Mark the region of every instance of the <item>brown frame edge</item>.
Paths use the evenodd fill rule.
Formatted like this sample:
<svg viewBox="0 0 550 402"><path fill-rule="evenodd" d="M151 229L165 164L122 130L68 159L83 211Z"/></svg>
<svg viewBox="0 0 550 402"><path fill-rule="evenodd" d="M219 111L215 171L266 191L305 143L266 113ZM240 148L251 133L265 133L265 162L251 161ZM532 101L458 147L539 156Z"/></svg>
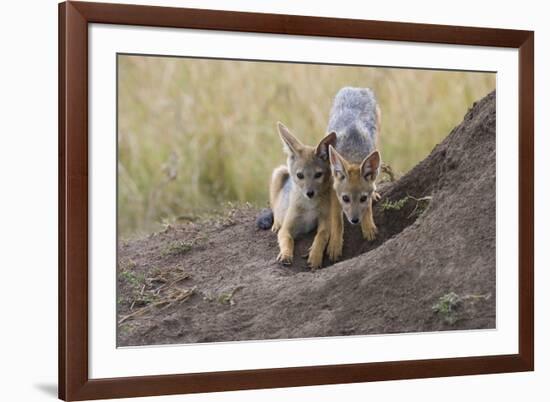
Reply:
<svg viewBox="0 0 550 402"><path fill-rule="evenodd" d="M527 371L534 370L534 46L534 32L527 31L357 20L160 7L97 3L66 2L59 5L59 277L59 398L66 400L76 400L129 397L330 384ZM88 74L88 23L101 23L319 36L519 48L519 208L519 353L515 355L485 356L458 358L321 366L100 379L90 380L88 374Z"/></svg>

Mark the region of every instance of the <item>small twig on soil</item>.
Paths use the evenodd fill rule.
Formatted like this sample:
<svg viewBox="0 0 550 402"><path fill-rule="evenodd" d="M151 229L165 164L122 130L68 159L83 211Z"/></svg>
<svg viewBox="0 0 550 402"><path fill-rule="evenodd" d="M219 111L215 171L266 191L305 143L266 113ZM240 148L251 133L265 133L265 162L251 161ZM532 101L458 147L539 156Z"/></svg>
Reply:
<svg viewBox="0 0 550 402"><path fill-rule="evenodd" d="M134 310L133 309L138 299L136 298L134 298L130 307L130 310ZM143 296L145 290L146 284L144 284L141 289L140 292L140 296Z"/></svg>
<svg viewBox="0 0 550 402"><path fill-rule="evenodd" d="M466 295L461 298L464 300L477 300L481 299L485 300L489 300L491 296L491 293L487 293L489 294L479 295L476 294Z"/></svg>
<svg viewBox="0 0 550 402"><path fill-rule="evenodd" d="M425 201L433 199L432 198L431 196L426 196L419 198L414 197L407 194L408 197L418 202Z"/></svg>
<svg viewBox="0 0 550 402"><path fill-rule="evenodd" d="M170 304L178 303L182 302L186 300L194 293L195 289L196 288L192 288L192 289L184 291L179 291L180 294L174 297L173 301Z"/></svg>
<svg viewBox="0 0 550 402"><path fill-rule="evenodd" d="M190 275L188 273L184 273L171 282L167 287L168 288L172 287L172 286L181 281L186 279L190 278Z"/></svg>
<svg viewBox="0 0 550 402"><path fill-rule="evenodd" d="M413 210L407 217L408 218L412 217L417 211L419 207L419 205L423 202L428 201L428 202L432 200L432 198L431 196L427 196L419 198L414 197L407 194L407 197L416 201L416 204Z"/></svg>
<svg viewBox="0 0 550 402"><path fill-rule="evenodd" d="M164 303L162 302L158 302L141 308L132 313L125 316L121 318L118 322L119 325L126 321L127 320L135 317L143 313L149 309L155 306Z"/></svg>
<svg viewBox="0 0 550 402"><path fill-rule="evenodd" d="M161 307L164 309L176 303L180 303L186 300L193 295L195 291L195 286L194 288L183 290L185 291L178 290L179 295L171 295L168 300L162 300L152 304L146 306L136 311L121 318L118 322L119 325L126 321L144 313L154 307Z"/></svg>
<svg viewBox="0 0 550 402"><path fill-rule="evenodd" d="M157 276L149 278L147 278L147 281L151 283L151 284L155 282L161 283L165 283L169 281L161 274L158 274Z"/></svg>
<svg viewBox="0 0 550 402"><path fill-rule="evenodd" d="M159 288L153 289L153 293L155 295L159 294L161 290L165 290L169 289L177 283L181 281L190 277L191 276L187 273L183 273L174 280L169 283L165 276L161 274L153 278L147 278L147 280L151 283L155 282L159 282L163 284L158 287Z"/></svg>
<svg viewBox="0 0 550 402"><path fill-rule="evenodd" d="M191 276L187 273L184 273L168 284L166 284L166 283L162 285L154 291L154 294L158 295L159 294L161 290L167 290L171 288L172 286L185 279L187 279Z"/></svg>
<svg viewBox="0 0 550 402"><path fill-rule="evenodd" d="M233 298L236 292L244 288L244 286L240 285L235 288L230 292L221 294L219 298L219 302L223 304L227 304L231 305L231 306L235 304Z"/></svg>

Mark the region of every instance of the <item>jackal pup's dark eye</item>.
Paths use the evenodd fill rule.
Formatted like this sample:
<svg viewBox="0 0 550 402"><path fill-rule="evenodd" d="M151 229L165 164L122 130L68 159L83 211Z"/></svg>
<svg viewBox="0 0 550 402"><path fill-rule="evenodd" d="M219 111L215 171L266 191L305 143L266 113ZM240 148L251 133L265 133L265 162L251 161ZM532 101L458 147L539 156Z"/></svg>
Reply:
<svg viewBox="0 0 550 402"><path fill-rule="evenodd" d="M342 198L343 202L348 203L350 202L350 200L349 196L345 195L343 195Z"/></svg>
<svg viewBox="0 0 550 402"><path fill-rule="evenodd" d="M361 196L359 201L362 203L366 202L367 198L367 197L368 196L365 195Z"/></svg>
<svg viewBox="0 0 550 402"><path fill-rule="evenodd" d="M304 179L304 174L300 172L298 173L297 174L298 179Z"/></svg>
<svg viewBox="0 0 550 402"><path fill-rule="evenodd" d="M314 178L318 179L319 178L324 174L321 172L316 172L314 176Z"/></svg>

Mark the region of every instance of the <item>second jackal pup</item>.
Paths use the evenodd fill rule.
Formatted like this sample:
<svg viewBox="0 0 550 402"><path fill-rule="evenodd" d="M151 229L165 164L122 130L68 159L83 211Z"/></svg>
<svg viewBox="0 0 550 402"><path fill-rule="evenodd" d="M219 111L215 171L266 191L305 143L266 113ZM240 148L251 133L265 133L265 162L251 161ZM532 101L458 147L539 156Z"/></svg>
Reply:
<svg viewBox="0 0 550 402"><path fill-rule="evenodd" d="M309 232L317 228L316 236L309 251L308 264L312 269L320 267L322 262L323 256L330 234L330 169L328 159L328 147L335 144L336 136L333 132L327 136L315 147L305 145L295 138L283 124L278 123L278 129L287 157L287 165L276 168L273 173L270 185L270 202L273 213L273 223L272 230L278 233L278 240L280 251L277 259L284 264L289 264L293 261L294 245L294 237Z"/></svg>
<svg viewBox="0 0 550 402"><path fill-rule="evenodd" d="M332 261L336 260L342 255L343 237L343 220L342 211L350 223L354 225L360 223L363 237L368 240L374 240L377 231L372 214L372 202L380 197L376 191L375 181L381 165L381 157L376 145L380 127L380 111L373 93L369 88L355 88L347 87L341 89L336 96L330 114L328 132L337 133L337 148L329 147L329 156L333 178L333 190L331 202L331 236L327 250L329 257Z"/></svg>

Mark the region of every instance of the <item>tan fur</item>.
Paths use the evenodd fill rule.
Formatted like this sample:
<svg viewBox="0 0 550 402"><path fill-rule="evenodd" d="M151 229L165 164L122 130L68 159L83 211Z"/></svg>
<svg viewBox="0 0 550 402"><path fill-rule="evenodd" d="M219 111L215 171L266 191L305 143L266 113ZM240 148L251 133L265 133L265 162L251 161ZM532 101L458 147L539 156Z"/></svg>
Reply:
<svg viewBox="0 0 550 402"><path fill-rule="evenodd" d="M275 169L272 175L270 187L270 201L274 216L273 231L277 232L278 242L280 251L277 260L284 264L291 264L293 260L294 248L294 238L298 235L309 231L313 222L316 226L316 234L308 254L308 265L313 269L321 266L324 253L330 234L330 186L331 178L328 157L328 146L335 142L335 135L331 134L327 136L315 147L304 145L291 135L288 129L279 123L278 128L288 156L288 166L281 166ZM292 190L285 194L284 184L288 180L293 180ZM283 208L283 200L288 202L287 209ZM311 198L306 194L312 191L315 195ZM318 172L323 172L319 178L314 177Z"/></svg>
<svg viewBox="0 0 550 402"><path fill-rule="evenodd" d="M360 222L363 236L367 240L371 241L375 239L377 230L373 217L372 208L373 201L377 201L379 197L375 182L380 162L380 156L378 151L374 151L363 160L361 164L353 164L344 159L334 148L329 147L330 158L333 180L333 195L331 199L330 210L331 231L327 251L328 256L333 262L341 258L343 243L343 211L351 223L355 219ZM345 203L344 196L350 201Z"/></svg>
<svg viewBox="0 0 550 402"><path fill-rule="evenodd" d="M361 227L364 240L365 239L372 241L375 239L377 232L377 228L374 222L372 211L372 206L373 198L370 198L367 202L369 204L362 218L361 223Z"/></svg>
<svg viewBox="0 0 550 402"><path fill-rule="evenodd" d="M323 257L330 235L330 218L329 214L330 200L327 196L319 207L320 215L318 223L316 235L308 254L308 265L313 269L319 268L322 264Z"/></svg>
<svg viewBox="0 0 550 402"><path fill-rule="evenodd" d="M275 168L272 174L269 191L270 197L270 205L272 206L274 218L273 225L271 229L273 232L277 232L281 227L284 216L280 216L280 215L275 207L279 202L280 195L285 182L288 178L289 174L287 166L282 165L276 168Z"/></svg>
<svg viewBox="0 0 550 402"><path fill-rule="evenodd" d="M316 234L308 254L308 264L313 270L321 266L324 253L330 234L330 216L329 212L330 204L330 188L325 193L319 200L315 207L319 213L318 217ZM294 239L299 217L303 214L304 208L303 201L298 198L292 198L289 207L284 217L283 222L278 232L278 242L280 251L277 260L284 264L291 264L293 260L294 250Z"/></svg>
<svg viewBox="0 0 550 402"><path fill-rule="evenodd" d="M341 258L343 246L343 217L342 210L335 191L331 191L330 206L330 219L331 229L328 246L327 247L327 254L331 261L336 261Z"/></svg>

